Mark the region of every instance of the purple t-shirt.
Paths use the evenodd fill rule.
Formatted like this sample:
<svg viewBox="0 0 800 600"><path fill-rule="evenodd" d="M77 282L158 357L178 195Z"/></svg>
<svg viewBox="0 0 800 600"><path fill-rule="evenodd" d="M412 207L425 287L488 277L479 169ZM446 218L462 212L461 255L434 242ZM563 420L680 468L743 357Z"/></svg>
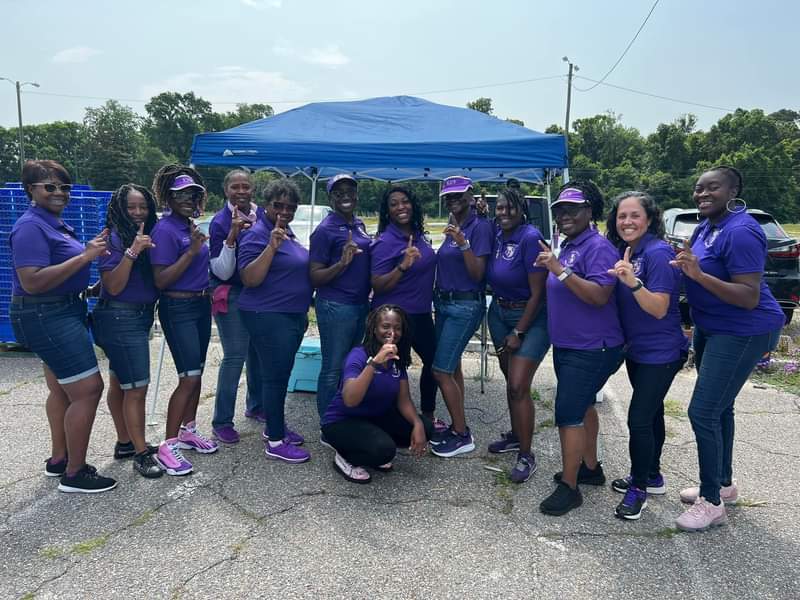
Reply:
<svg viewBox="0 0 800 600"><path fill-rule="evenodd" d="M231 227L232 219L232 215L228 201L226 202L222 209L215 214L209 226L209 239L210 259L217 258L220 254ZM232 276L226 281L220 281L212 272L210 275L214 280L214 286L223 283L238 286L242 285L239 275L238 270L235 269ZM257 206L256 211L257 220L264 215L264 209ZM238 258L238 241L241 237L241 231L237 242L236 250Z"/></svg>
<svg viewBox="0 0 800 600"><path fill-rule="evenodd" d="M485 281L476 282L470 277L467 271L462 252L452 237L446 235L437 253L437 278L436 287L443 291L482 292L485 286ZM469 242L473 253L479 257L487 256L491 253L492 241L492 228L486 219L478 218L474 213L470 213L466 220L460 227L465 237Z"/></svg>
<svg viewBox="0 0 800 600"><path fill-rule="evenodd" d="M168 266L173 264L184 254L188 251L191 245L191 231L189 223L183 218L173 213L161 218L154 227L150 235L155 247L149 250L151 265ZM173 291L196 292L203 291L209 287L209 251L208 246L204 244L201 249L181 276L164 291Z"/></svg>
<svg viewBox="0 0 800 600"><path fill-rule="evenodd" d="M714 226L706 219L698 225L691 250L698 258L702 271L724 281L731 281L731 275L754 273L763 274L767 250L766 236L757 221L747 213L729 214ZM760 294L758 306L751 310L735 306L722 300L688 277L684 277L686 293L694 323L708 333L739 336L759 335L777 330L783 326L785 319L780 307L762 277L760 284Z"/></svg>
<svg viewBox="0 0 800 600"><path fill-rule="evenodd" d="M631 256L631 262L635 276L640 279L648 291L670 294L670 301L667 314L660 320L644 311L638 304L635 295L628 286L619 283L617 289L617 299L620 318L626 341L626 356L638 363L647 364L666 364L677 360L688 350L688 341L682 330L679 306L680 271L668 263L675 258L674 251L669 244L648 232L640 241ZM624 254L624 248L619 253L620 259Z"/></svg>
<svg viewBox="0 0 800 600"><path fill-rule="evenodd" d="M126 287L117 295L111 295L104 287L101 291L101 298L130 303L153 303L158 297L158 291L151 278L148 282L143 276L137 264L133 264ZM98 267L101 272L114 270L124 258L125 248L117 231L113 229L110 235L108 247L110 254L101 256L98 260Z"/></svg>
<svg viewBox="0 0 800 600"><path fill-rule="evenodd" d="M410 314L422 314L431 312L436 264L436 255L427 239L419 232L415 232L413 245L419 249L421 255L401 278L393 289L387 292L374 294L372 301L373 308L388 303L398 305ZM409 239L391 222L383 233L379 234L370 249L372 275L383 275L393 270L402 261Z"/></svg>
<svg viewBox="0 0 800 600"><path fill-rule="evenodd" d="M346 304L362 304L367 303L370 289L370 265L369 252L371 237L367 233L363 222L355 216L352 223L347 223L341 215L332 212L321 221L310 237L310 261L322 264L327 267L339 261L349 233L352 232L352 239L363 252L354 256L352 261L344 271L326 285L317 289L317 296L323 299Z"/></svg>
<svg viewBox="0 0 800 600"><path fill-rule="evenodd" d="M395 361L386 367L374 366L375 372L362 401L357 407L347 407L344 403L342 392L344 384L347 380L357 378L362 372L365 367L368 356L364 346L357 346L350 351L345 360L342 375L337 392L331 401L322 419L322 425L331 424L349 418L364 418L377 417L384 414L397 404L401 380L407 379L406 371L397 367Z"/></svg>
<svg viewBox="0 0 800 600"><path fill-rule="evenodd" d="M488 282L492 289L494 296L506 300L519 302L528 300L531 296L528 275L535 272L547 271L542 267L536 267L534 263L541 250L538 242L544 238L536 227L528 224L522 224L512 231L508 238L503 237L503 231L498 229L495 239L494 251L489 261L488 270Z"/></svg>
<svg viewBox="0 0 800 600"><path fill-rule="evenodd" d="M609 348L623 345L624 339L617 311L616 291L612 291L609 301L604 306L596 306L585 303L569 290L566 282L559 281L555 275L550 273L546 282L549 335L554 347L581 350ZM574 239L562 241L559 259L562 266L571 268L575 274L582 278L600 285L616 287L617 277L608 273L618 259L618 253L615 247L590 226Z"/></svg>
<svg viewBox="0 0 800 600"><path fill-rule="evenodd" d="M274 255L267 275L258 287L243 287L238 303L239 310L262 312L305 313L309 310L312 293L309 275L309 253L296 239L291 229L287 228L290 238L283 241ZM260 256L269 243L274 224L264 216L240 236L237 266L240 271Z"/></svg>
<svg viewBox="0 0 800 600"><path fill-rule="evenodd" d="M16 269L26 267L46 267L62 263L84 252L84 245L78 240L73 228L45 209L36 206L28 209L14 224L9 240L14 268L12 272L12 296L33 296L22 289ZM90 264L87 264L59 285L36 295L45 296L53 296L80 293L88 287L90 276Z"/></svg>

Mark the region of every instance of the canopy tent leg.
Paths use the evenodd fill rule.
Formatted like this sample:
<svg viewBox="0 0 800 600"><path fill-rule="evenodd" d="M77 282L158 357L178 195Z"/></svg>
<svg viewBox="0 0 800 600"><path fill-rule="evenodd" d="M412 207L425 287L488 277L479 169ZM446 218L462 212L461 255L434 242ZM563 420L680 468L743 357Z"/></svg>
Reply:
<svg viewBox="0 0 800 600"><path fill-rule="evenodd" d="M157 425L158 423L155 419L155 413L159 391L161 374L166 346L166 339L162 331L162 341L159 353L155 383L151 394L147 414L147 425Z"/></svg>
<svg viewBox="0 0 800 600"><path fill-rule="evenodd" d="M313 167L311 177L309 178L311 181L311 212L309 228L309 236L314 230L314 219L316 200L316 196L317 184L319 177L319 173L317 169Z"/></svg>

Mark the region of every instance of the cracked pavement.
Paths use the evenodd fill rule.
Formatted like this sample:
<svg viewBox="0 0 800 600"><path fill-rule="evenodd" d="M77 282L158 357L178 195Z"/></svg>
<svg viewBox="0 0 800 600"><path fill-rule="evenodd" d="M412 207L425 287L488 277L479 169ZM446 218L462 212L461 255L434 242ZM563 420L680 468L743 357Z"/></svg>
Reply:
<svg viewBox="0 0 800 600"><path fill-rule="evenodd" d="M240 386L237 425L243 440L212 455L189 455L196 468L192 476L145 480L133 472L129 461L113 460L114 429L106 407L101 403L89 449L89 462L120 480L117 490L94 496L58 493L56 480L44 477L43 464L50 450L44 406L46 388L37 359L23 356L1 356L0 406L6 422L0 448L5 468L0 475L0 598L307 598L607 598L689 596L696 598L797 598L800 588L798 504L794 496L800 464L800 404L797 397L773 388L759 389L748 383L738 399L735 471L742 501L728 512L730 525L704 534L679 534L673 524L682 509L677 490L696 483L697 467L693 435L685 413L694 380L693 371L681 371L667 397L680 407L668 417L663 469L668 482L668 495L651 498L641 520L623 523L612 514L620 496L608 488L583 487L584 505L561 518L540 515L537 504L552 490L552 473L561 468L557 431L552 426L553 369L548 355L534 378L540 427L533 441L540 469L530 481L519 486L485 467L511 468L514 455L488 456L486 445L509 426L502 377L492 357L485 395L479 392L477 355L466 355L467 415L479 446L477 452L453 459L415 458L401 451L390 474L374 473L372 485L352 485L332 470L332 452L320 445L313 394L289 394L286 413L291 426L305 435L313 460L300 466L266 460L257 423L244 419L244 389ZM608 480L628 473L626 417L630 389L623 369L608 383L601 414L601 451ZM212 342L198 420L203 432L209 433L220 347ZM148 440L160 441L167 398L176 379L167 352L157 413L160 424L148 427ZM155 338L151 351L155 361L161 338ZM437 414L447 414L440 397Z"/></svg>

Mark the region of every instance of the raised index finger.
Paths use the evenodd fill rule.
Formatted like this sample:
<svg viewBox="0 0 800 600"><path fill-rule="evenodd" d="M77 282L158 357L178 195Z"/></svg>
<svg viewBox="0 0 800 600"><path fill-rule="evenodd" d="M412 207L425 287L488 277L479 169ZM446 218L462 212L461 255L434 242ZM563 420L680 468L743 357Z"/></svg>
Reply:
<svg viewBox="0 0 800 600"><path fill-rule="evenodd" d="M538 242L543 251L549 252L551 249L544 241L540 240L538 240Z"/></svg>
<svg viewBox="0 0 800 600"><path fill-rule="evenodd" d="M139 225L138 235L144 235L144 231L145 223L143 222Z"/></svg>
<svg viewBox="0 0 800 600"><path fill-rule="evenodd" d="M352 242L353 237L352 236L352 230L348 229L348 235L347 242L348 244Z"/></svg>
<svg viewBox="0 0 800 600"><path fill-rule="evenodd" d="M688 239L684 239L683 242L683 251L686 252L691 252L691 246Z"/></svg>
<svg viewBox="0 0 800 600"><path fill-rule="evenodd" d="M409 249L413 247L413 234L409 236L408 246L407 246Z"/></svg>
<svg viewBox="0 0 800 600"><path fill-rule="evenodd" d="M623 258L624 262L630 262L631 251L631 247L629 245L625 250Z"/></svg>

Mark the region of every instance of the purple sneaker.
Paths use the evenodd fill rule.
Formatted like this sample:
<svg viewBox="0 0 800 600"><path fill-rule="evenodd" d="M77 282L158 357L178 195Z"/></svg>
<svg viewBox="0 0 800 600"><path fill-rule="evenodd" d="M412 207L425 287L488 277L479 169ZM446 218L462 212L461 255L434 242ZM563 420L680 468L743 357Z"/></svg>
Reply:
<svg viewBox="0 0 800 600"><path fill-rule="evenodd" d="M648 477L645 493L652 495L664 495L666 492L666 484L664 476L660 474L655 477ZM632 480L632 475L628 475L623 478L617 479L612 482L612 489L619 493L625 494L631 486Z"/></svg>
<svg viewBox="0 0 800 600"><path fill-rule="evenodd" d="M452 429L449 429L447 437L437 444L431 446L431 452L437 456L444 457L451 457L470 452L475 450L474 440L468 427L463 435L456 432Z"/></svg>
<svg viewBox="0 0 800 600"><path fill-rule="evenodd" d="M513 483L522 483L528 480L537 471L537 466L535 456L533 453L527 454L519 452L516 463L510 473L510 478Z"/></svg>
<svg viewBox="0 0 800 600"><path fill-rule="evenodd" d="M157 454L153 457L160 466L165 470L168 475L177 476L187 475L192 472L193 468L192 464L184 457L179 447L177 438L173 438L160 443Z"/></svg>
<svg viewBox="0 0 800 600"><path fill-rule="evenodd" d="M179 433L176 446L180 449L189 449L199 453L208 454L216 452L219 448L215 441L210 440L198 432L195 421L192 421L180 427Z"/></svg>
<svg viewBox="0 0 800 600"><path fill-rule="evenodd" d="M247 408L244 414L246 418L253 419L261 423L266 423L266 418L264 414L260 409L255 409L251 410Z"/></svg>
<svg viewBox="0 0 800 600"><path fill-rule="evenodd" d="M225 444L234 444L239 442L240 438L239 434L233 426L227 425L216 428L212 427L212 434L213 438Z"/></svg>
<svg viewBox="0 0 800 600"><path fill-rule="evenodd" d="M491 453L504 453L508 452L519 451L520 443L513 431L508 431L501 434L500 439L490 443L487 450Z"/></svg>
<svg viewBox="0 0 800 600"><path fill-rule="evenodd" d="M284 423L284 440L290 444L296 446L300 446L304 444L304 437L300 434L292 430ZM268 430L265 425L265 429L262 433L262 439L267 442L269 438Z"/></svg>
<svg viewBox="0 0 800 600"><path fill-rule="evenodd" d="M267 439L265 443L265 454L267 458L279 460L294 464L307 462L311 457L310 453L303 449L289 443L284 438L278 446L272 446Z"/></svg>

